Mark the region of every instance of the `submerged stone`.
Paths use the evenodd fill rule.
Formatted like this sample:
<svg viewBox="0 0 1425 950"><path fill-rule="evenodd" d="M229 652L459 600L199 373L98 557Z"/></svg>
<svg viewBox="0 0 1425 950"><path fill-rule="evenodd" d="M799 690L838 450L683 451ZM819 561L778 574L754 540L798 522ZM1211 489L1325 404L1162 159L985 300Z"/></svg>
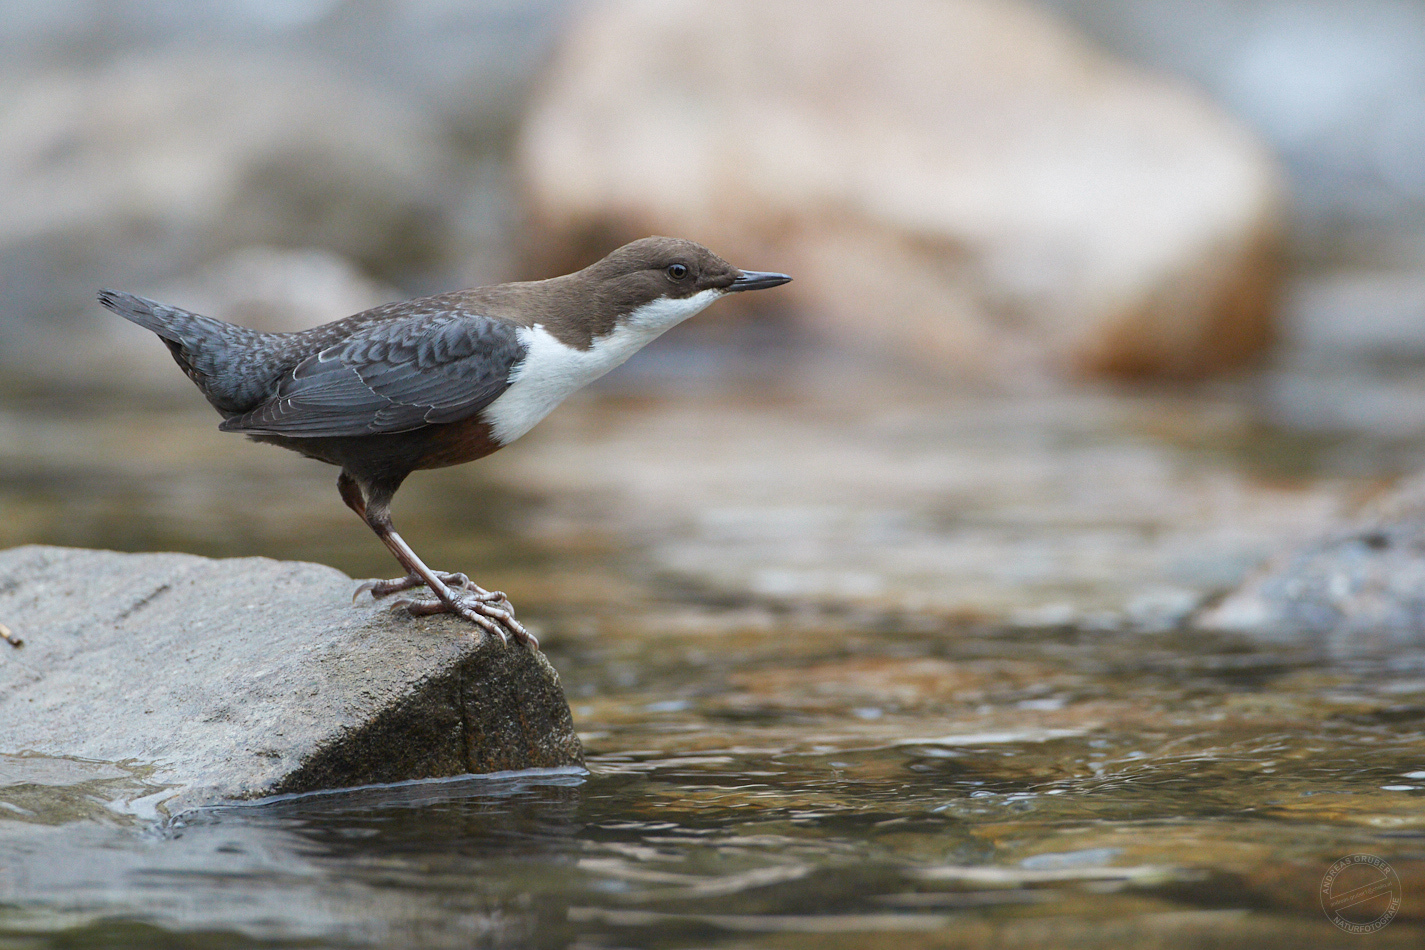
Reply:
<svg viewBox="0 0 1425 950"><path fill-rule="evenodd" d="M1358 518L1344 523L1326 536L1278 557L1220 604L1197 619L1197 626L1276 641L1316 645L1337 656L1372 654L1425 646L1425 476L1417 476Z"/></svg>
<svg viewBox="0 0 1425 950"><path fill-rule="evenodd" d="M0 752L66 756L152 767L148 780L173 789L161 806L169 815L219 801L431 777L582 765L582 751L557 674L540 652L498 642L452 617L416 619L383 605L351 605L354 581L330 567L257 558L218 560L179 554L130 554L29 545L0 553L0 616L26 643L0 652Z"/></svg>

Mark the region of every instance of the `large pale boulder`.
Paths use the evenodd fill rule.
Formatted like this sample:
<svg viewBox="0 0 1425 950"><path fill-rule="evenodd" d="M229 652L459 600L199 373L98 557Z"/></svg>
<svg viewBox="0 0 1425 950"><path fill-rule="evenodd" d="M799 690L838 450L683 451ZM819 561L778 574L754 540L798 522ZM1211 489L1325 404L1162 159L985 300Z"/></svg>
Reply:
<svg viewBox="0 0 1425 950"><path fill-rule="evenodd" d="M736 263L791 272L797 279L780 298L850 343L920 360L954 373L1012 379L1076 372L1124 375L1193 375L1236 365L1257 355L1271 338L1278 222L1278 173L1272 160L1246 132L1191 90L1110 59L1047 15L1016 3L985 0L606 0L590 4L571 28L523 125L518 155L529 217L530 267L547 272L585 262L624 239L660 231L700 239Z"/></svg>

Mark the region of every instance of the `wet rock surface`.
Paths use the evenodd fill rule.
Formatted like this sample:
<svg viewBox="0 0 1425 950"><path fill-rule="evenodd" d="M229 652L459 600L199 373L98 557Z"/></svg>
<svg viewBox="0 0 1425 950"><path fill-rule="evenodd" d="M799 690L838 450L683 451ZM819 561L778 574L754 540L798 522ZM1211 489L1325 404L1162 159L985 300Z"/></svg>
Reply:
<svg viewBox="0 0 1425 950"><path fill-rule="evenodd" d="M583 263L624 239L650 232L693 235L741 266L783 270L797 277L782 299L798 302L817 326L860 350L875 349L950 373L1021 384L1027 374L1194 375L1240 364L1260 354L1271 337L1275 249L1280 239L1277 170L1249 134L1187 88L1134 69L1092 48L1070 29L1026 5L964 0L902 0L873 7L851 2L682 2L673 7L641 0L611 0L591 5L571 28L524 124L519 160L535 228L528 242L540 273ZM760 24L756 29L709 29L709 23Z"/></svg>
<svg viewBox="0 0 1425 950"><path fill-rule="evenodd" d="M0 616L26 640L0 657L0 752L123 763L154 787L150 804L169 815L217 801L422 778L581 765L582 755L557 675L542 654L494 642L447 618L419 622L382 606L350 606L352 580L329 567L264 559L214 560L178 554L123 554L27 545L0 553Z"/></svg>

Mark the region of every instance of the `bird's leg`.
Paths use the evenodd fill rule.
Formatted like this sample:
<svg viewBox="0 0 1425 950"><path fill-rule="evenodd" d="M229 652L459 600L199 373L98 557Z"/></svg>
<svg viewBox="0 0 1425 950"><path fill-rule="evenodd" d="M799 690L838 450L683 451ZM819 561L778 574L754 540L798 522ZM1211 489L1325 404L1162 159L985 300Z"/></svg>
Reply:
<svg viewBox="0 0 1425 950"><path fill-rule="evenodd" d="M436 603L407 600L399 601L410 613L417 616L438 613L454 613L507 642L510 634L520 642L537 647L539 642L514 617L512 605L502 592L490 592L473 585L471 589L452 588L445 583L440 576L425 565L394 529L389 511L390 491L364 495L355 481L344 473L338 483L344 500L357 511L411 576L415 577L435 595ZM359 502L360 510L352 500Z"/></svg>
<svg viewBox="0 0 1425 950"><path fill-rule="evenodd" d="M383 519L369 517L368 521L386 546L407 569L421 578L437 599L435 603L409 600L398 601L414 616L438 613L453 613L466 619L508 642L506 631L522 643L537 647L537 639L514 617L512 605L503 593L486 591L478 587L468 590L453 589L445 585L438 576L425 565L391 526L390 520L388 515Z"/></svg>
<svg viewBox="0 0 1425 950"><path fill-rule="evenodd" d="M360 584L353 593L353 602L364 593L370 592L374 600L396 593L427 585L420 575L412 571L402 578L387 580L369 580ZM366 502L363 492L355 479L343 471L338 478L338 488L343 501L362 519L366 520ZM493 602L505 599L502 592L487 592L474 585L466 574L432 571L446 586L486 596Z"/></svg>

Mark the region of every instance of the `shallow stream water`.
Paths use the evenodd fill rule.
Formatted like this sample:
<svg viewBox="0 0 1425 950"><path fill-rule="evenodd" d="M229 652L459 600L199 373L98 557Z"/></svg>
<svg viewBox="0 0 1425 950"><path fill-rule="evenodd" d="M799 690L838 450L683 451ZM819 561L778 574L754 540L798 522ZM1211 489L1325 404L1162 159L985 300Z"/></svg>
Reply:
<svg viewBox="0 0 1425 950"><path fill-rule="evenodd" d="M694 356L674 350L562 411L524 445L476 466L416 477L397 502L398 525L430 562L507 589L560 672L588 754L588 771L403 784L237 806L154 826L143 765L0 756L0 947L490 946L581 947L1184 947L1421 946L1425 933L1425 652L1329 657L1311 643L1258 643L1194 630L1191 620L1269 551L1319 530L1419 462L1419 444L1358 434L1310 435L1264 423L1254 391L949 397L916 380L859 380L808 363L796 392L700 382ZM12 392L0 417L0 546L31 542L323 560L359 577L391 573L381 548L338 502L329 469L213 432L214 420L184 397ZM1346 924L1378 922L1399 896L1397 915L1369 937L1346 932L1322 911L1323 880L1338 859L1363 852L1389 866L1348 865L1326 896L1384 882L1382 892L1338 911Z"/></svg>

